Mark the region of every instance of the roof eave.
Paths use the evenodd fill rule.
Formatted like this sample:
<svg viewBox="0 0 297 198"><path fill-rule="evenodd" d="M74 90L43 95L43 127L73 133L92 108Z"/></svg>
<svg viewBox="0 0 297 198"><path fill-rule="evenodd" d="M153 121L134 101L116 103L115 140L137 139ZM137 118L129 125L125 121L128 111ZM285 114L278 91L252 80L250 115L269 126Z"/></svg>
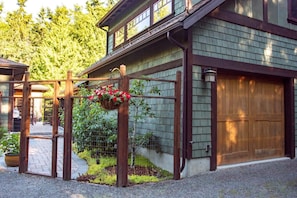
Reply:
<svg viewBox="0 0 297 198"><path fill-rule="evenodd" d="M189 15L183 22L183 27L184 29L188 29L204 17L219 6L227 0L207 0L202 4L201 5L198 9L196 9L194 13Z"/></svg>
<svg viewBox="0 0 297 198"><path fill-rule="evenodd" d="M114 5L110 11L108 11L104 17L97 22L96 26L100 28L101 27L105 27L109 25L105 23L107 23L107 22L114 13L124 5L127 1L128 0L123 0L119 1L115 6Z"/></svg>

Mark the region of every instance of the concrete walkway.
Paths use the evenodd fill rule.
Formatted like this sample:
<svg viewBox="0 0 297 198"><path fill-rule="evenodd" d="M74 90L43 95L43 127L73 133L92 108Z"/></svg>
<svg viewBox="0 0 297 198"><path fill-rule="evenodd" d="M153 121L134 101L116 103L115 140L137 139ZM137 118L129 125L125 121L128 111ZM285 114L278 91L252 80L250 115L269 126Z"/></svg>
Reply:
<svg viewBox="0 0 297 198"><path fill-rule="evenodd" d="M49 139L43 139L31 138L29 141L29 155L28 172L51 176L52 152L52 141ZM76 154L72 153L72 167L71 178L76 179L79 175L84 174L88 170L88 166L86 162L78 157ZM52 126L48 124L44 124L40 122L35 123L37 124L31 125L30 132L31 135L51 136L52 130ZM58 137L58 148L57 171L57 176L62 178L63 174L63 145L64 141L63 137ZM11 171L15 171L18 172L18 167L7 167L4 161L4 157L2 155L0 158L0 169L7 169ZM63 134L63 128L59 128L59 134Z"/></svg>

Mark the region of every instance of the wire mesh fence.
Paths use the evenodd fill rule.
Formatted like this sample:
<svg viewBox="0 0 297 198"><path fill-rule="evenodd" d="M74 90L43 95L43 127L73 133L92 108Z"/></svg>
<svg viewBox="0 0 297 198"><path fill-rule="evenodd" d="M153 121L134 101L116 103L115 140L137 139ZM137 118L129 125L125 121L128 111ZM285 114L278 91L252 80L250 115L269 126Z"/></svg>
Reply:
<svg viewBox="0 0 297 198"><path fill-rule="evenodd" d="M28 134L28 144L34 145L35 140L39 138L43 145L47 145L50 149L52 155L51 160L45 159L48 166L50 161L52 162L51 171L51 176L61 175L61 169L65 164L65 157L70 153L63 153L63 157L59 154L54 153L62 148L60 142L64 135L65 121L71 122L71 142L73 151L80 157L88 162L89 170L78 177L79 180L88 181L95 183L115 184L117 169L117 158L119 154L118 137L121 127L118 120L119 116L117 109L110 111L105 110L99 103L90 100L90 96L94 93L93 90L99 86L105 86L112 82L114 86L118 86L118 81L113 81L109 80L100 82L96 81L92 83L83 83L76 86L72 99L71 113L72 117L67 121L65 114L67 106L65 104L65 96L60 89L65 87L65 81L50 81L47 91L43 91L42 96L36 96L30 95L30 124L31 128L39 126L51 126L50 131L35 130L33 134ZM174 161L174 110L175 101L174 94L174 86L164 86L167 82L156 82L146 79L141 80L137 79L131 79L130 90L132 97L129 102L128 141L124 143L128 148L128 157L127 155L129 180L133 183L140 183L149 181L156 181L173 177ZM30 164L35 160L34 155L41 154L32 147L28 157L29 165L29 171L34 170ZM15 101L11 104L22 104L19 96L9 96L12 100L1 98L1 107L3 110L3 102ZM13 128L21 127L17 121L13 120ZM31 81L31 86L34 84L46 84L45 82ZM57 163L57 158L64 160L63 165ZM37 137L36 134L48 137ZM139 176L145 176L144 179L139 179ZM20 122L22 118L22 112L20 112ZM174 84L175 81L169 81Z"/></svg>

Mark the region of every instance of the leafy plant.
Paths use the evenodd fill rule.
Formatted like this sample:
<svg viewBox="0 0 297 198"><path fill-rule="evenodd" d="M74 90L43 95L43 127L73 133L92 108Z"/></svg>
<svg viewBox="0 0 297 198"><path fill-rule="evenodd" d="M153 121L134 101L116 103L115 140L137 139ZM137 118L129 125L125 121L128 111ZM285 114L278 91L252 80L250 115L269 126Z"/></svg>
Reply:
<svg viewBox="0 0 297 198"><path fill-rule="evenodd" d="M4 134L8 132L7 128L0 126L0 141L4 135Z"/></svg>
<svg viewBox="0 0 297 198"><path fill-rule="evenodd" d="M20 134L18 133L5 133L1 139L0 142L0 150L5 153L18 154L20 151Z"/></svg>

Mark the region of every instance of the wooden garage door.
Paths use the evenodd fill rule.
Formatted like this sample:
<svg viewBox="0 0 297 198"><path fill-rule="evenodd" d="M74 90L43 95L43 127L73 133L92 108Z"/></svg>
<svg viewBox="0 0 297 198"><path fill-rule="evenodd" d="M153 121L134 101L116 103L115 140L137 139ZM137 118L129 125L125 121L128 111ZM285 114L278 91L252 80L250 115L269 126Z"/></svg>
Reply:
<svg viewBox="0 0 297 198"><path fill-rule="evenodd" d="M281 80L267 80L243 76L239 76L219 75L217 83L217 109L218 113L217 134L217 161L218 165L229 164L284 156L284 87Z"/></svg>

